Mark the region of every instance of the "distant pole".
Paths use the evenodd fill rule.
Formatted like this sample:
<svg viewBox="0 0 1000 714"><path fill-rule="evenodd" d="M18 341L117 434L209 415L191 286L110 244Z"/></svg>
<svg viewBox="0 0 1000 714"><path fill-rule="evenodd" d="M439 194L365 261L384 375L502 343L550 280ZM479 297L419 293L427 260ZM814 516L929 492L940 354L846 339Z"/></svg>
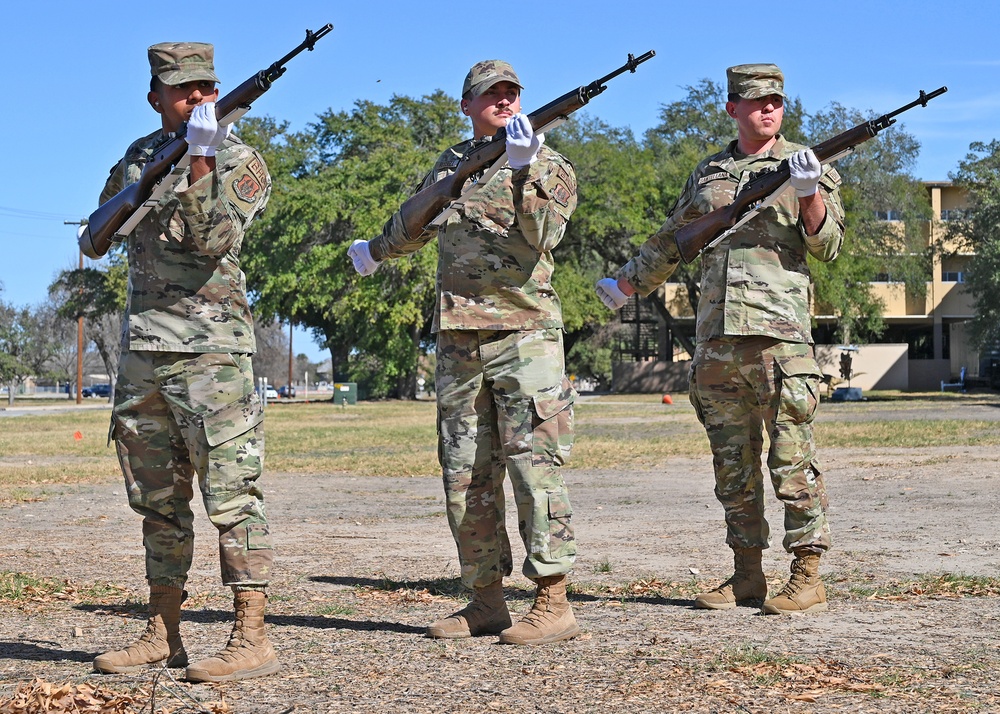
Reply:
<svg viewBox="0 0 1000 714"><path fill-rule="evenodd" d="M81 405L83 400L82 395L83 363L84 350L83 327L83 315L79 314L77 324L77 367L76 390L76 403ZM89 221L85 219L80 221L63 221L67 225L78 225L78 238ZM83 271L84 265L84 256L81 249L79 255L79 270Z"/></svg>
<svg viewBox="0 0 1000 714"><path fill-rule="evenodd" d="M77 388L76 401L77 405L82 403L83 356L84 350L84 325L82 314L78 316L77 327L77 377L76 382ZM79 268L82 272L83 266L83 254L81 250L79 257Z"/></svg>
<svg viewBox="0 0 1000 714"><path fill-rule="evenodd" d="M294 329L292 321L289 319L289 342L288 365L288 390L286 396L291 397L291 389L293 382L293 333Z"/></svg>

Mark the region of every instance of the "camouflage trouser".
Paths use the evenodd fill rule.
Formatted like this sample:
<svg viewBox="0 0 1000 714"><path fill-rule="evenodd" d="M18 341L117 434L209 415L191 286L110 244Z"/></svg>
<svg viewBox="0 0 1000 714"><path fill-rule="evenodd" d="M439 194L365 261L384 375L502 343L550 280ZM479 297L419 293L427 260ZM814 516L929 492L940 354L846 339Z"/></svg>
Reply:
<svg viewBox="0 0 1000 714"><path fill-rule="evenodd" d="M183 587L192 562L194 531L190 503L193 497L193 477L196 472L208 517L218 530L222 580L225 585L262 586L268 583L273 554L262 493L256 481L262 472L264 456L263 411L253 387L251 361L248 355L144 352L124 352L121 360L112 419L112 430L125 480L130 506L143 517L143 534L146 557L146 576L150 584Z"/></svg>
<svg viewBox="0 0 1000 714"><path fill-rule="evenodd" d="M827 495L815 455L813 422L819 398L820 372L810 345L786 342L763 336L708 341L697 346L691 370L690 398L700 421L705 426L713 453L717 497L724 507L727 526L727 543L733 547L769 547L769 528L764 516L763 476L761 459L765 432L771 442L766 461L775 493L784 506L785 549L808 548L819 553L830 548L830 532L827 517Z"/></svg>
<svg viewBox="0 0 1000 714"><path fill-rule="evenodd" d="M528 331L443 331L438 334L436 383L438 410L439 456L442 467L449 523L458 548L462 581L468 588L484 587L512 572L512 555L504 521L504 470L510 475L517 508L520 534L527 554L523 567L524 576L537 578L568 573L575 559L576 548L571 523L572 510L560 468L569 456L573 439L573 404L576 394L565 375L561 329Z"/></svg>

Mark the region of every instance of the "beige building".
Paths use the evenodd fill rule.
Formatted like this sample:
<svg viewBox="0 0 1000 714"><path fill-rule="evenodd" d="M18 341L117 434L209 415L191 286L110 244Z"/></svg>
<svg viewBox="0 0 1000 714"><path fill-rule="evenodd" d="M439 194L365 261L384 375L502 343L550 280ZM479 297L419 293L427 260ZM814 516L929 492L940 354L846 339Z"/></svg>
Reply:
<svg viewBox="0 0 1000 714"><path fill-rule="evenodd" d="M890 276L873 276L872 287L885 306L884 317L887 327L877 344L863 345L851 353L853 374L850 385L867 389L935 390L958 381L963 370L967 382L976 383L982 376L980 355L968 345L965 324L975 313L972 298L964 288L964 274L971 255L960 253L946 239L949 221L959 217L966 206L964 191L949 182L924 182L934 215L924 228L925 246L942 244L944 251L935 253L924 297L907 296L902 283L892 282ZM626 333L614 364L613 391L676 391L686 387L688 353L677 346L671 331L655 313L633 300L621 311ZM836 319L833 315L816 314L814 334L817 338L817 357L824 372L836 383L840 378L840 358L846 352L823 337L833 335ZM695 318L682 284L668 282L658 292L675 321L674 328L693 338ZM895 220L891 213L882 218Z"/></svg>

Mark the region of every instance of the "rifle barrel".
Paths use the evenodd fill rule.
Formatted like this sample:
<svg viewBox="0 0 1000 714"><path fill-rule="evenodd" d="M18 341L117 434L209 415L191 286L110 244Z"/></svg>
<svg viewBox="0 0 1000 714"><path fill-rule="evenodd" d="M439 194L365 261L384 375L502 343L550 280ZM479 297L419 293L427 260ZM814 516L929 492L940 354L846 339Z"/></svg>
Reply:
<svg viewBox="0 0 1000 714"><path fill-rule="evenodd" d="M606 89L606 83L627 71L634 73L638 65L650 59L655 56L655 50L650 50L637 58L629 52L627 61L625 64L609 74L586 85L585 90L587 99L592 98Z"/></svg>
<svg viewBox="0 0 1000 714"><path fill-rule="evenodd" d="M268 80L273 82L276 79L284 72L284 66L293 58L305 50L313 51L316 41L332 31L333 27L332 23L328 23L318 30L314 32L306 28L306 36L305 40L284 56L268 67L264 72Z"/></svg>

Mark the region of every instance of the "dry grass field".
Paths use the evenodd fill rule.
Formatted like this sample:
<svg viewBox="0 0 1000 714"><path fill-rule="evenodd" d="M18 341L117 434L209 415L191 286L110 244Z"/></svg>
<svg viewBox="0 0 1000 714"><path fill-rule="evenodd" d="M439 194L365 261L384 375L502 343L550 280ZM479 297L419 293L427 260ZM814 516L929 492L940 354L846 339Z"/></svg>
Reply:
<svg viewBox="0 0 1000 714"><path fill-rule="evenodd" d="M278 675L240 683L196 685L179 680L183 671L152 668L135 676L97 676L90 671L94 654L122 643L142 630L144 590L139 520L128 508L113 452L106 445L109 410L103 406L55 409L36 403L0 415L0 712L260 712L990 712L1000 710L1000 538L993 524L1000 481L1000 395L870 393L868 402L822 404L816 432L830 496L834 547L821 564L831 603L829 613L776 618L745 607L719 613L694 610L690 597L727 577L731 565L720 506L715 502L707 440L683 396L664 406L657 395L594 396L580 399L569 483L580 553L572 579L571 599L584 633L570 642L539 648L504 648L492 638L443 642L423 638L424 626L464 603L438 475L432 402L363 403L345 408L328 403L274 403L267 409L268 471L264 483L279 556L269 613L270 633L284 665ZM224 644L230 625L230 596L220 587L212 527L200 513L195 562L181 628L192 657L209 655ZM787 577L779 507L771 497L767 505L777 547L765 552L765 570L774 589ZM530 607L530 583L517 572L504 583L512 610Z"/></svg>

